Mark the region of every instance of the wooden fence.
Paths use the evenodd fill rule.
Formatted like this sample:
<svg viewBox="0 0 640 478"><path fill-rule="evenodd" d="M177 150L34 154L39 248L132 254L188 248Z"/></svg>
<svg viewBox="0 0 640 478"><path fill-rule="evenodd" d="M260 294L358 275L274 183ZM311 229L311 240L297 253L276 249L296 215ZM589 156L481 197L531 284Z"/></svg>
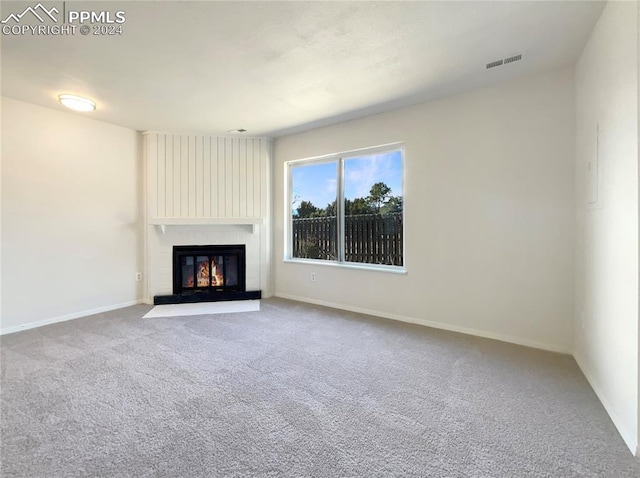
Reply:
<svg viewBox="0 0 640 478"><path fill-rule="evenodd" d="M345 261L349 262L403 266L403 213L384 214L374 214L345 216L344 234L345 238ZM294 218L292 230L293 257L332 260L337 260L338 252L337 220L336 216L313 218Z"/></svg>

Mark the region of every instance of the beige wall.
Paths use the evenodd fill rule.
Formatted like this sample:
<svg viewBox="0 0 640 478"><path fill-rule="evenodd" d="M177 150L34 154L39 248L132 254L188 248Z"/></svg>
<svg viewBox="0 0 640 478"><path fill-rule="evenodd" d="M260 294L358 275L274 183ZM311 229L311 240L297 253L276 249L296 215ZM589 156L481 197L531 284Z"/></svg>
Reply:
<svg viewBox="0 0 640 478"><path fill-rule="evenodd" d="M7 332L134 303L141 292L134 276L140 268L140 245L142 236L139 221L141 184L139 134L132 130L92 120L82 116L41 107L2 97L2 297L1 330Z"/></svg>
<svg viewBox="0 0 640 478"><path fill-rule="evenodd" d="M571 351L573 304L574 175L574 97L572 68L500 85L492 88L277 139L274 152L274 267L276 295L462 331L564 352ZM403 140L406 145L405 215L406 219L406 275L284 262L284 161L383 144ZM317 282L310 282L311 271L317 274Z"/></svg>
<svg viewBox="0 0 640 478"><path fill-rule="evenodd" d="M612 2L607 5L586 46L576 67L576 184L577 224L575 357L631 450L635 452L638 444L638 168L638 4L634 2Z"/></svg>

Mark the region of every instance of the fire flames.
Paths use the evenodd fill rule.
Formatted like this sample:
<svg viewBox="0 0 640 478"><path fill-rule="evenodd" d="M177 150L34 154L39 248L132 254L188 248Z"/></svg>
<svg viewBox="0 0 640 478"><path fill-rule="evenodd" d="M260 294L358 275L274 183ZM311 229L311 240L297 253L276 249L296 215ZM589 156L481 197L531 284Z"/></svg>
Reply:
<svg viewBox="0 0 640 478"><path fill-rule="evenodd" d="M209 287L209 274L211 269L211 286L222 286L224 282L223 276L221 270L216 263L215 259L212 257L210 262L207 260L198 262L197 276L197 287ZM192 279L191 282L193 284Z"/></svg>

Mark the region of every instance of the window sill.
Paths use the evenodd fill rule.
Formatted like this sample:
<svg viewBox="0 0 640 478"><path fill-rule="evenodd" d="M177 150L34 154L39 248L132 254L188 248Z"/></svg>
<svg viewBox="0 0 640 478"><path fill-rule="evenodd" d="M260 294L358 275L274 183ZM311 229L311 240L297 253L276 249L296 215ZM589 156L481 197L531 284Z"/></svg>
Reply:
<svg viewBox="0 0 640 478"><path fill-rule="evenodd" d="M316 265L330 267L349 269L353 269L398 274L407 274L406 268L402 267L360 263L340 262L323 260L292 258L285 258L282 262L289 263L311 265Z"/></svg>

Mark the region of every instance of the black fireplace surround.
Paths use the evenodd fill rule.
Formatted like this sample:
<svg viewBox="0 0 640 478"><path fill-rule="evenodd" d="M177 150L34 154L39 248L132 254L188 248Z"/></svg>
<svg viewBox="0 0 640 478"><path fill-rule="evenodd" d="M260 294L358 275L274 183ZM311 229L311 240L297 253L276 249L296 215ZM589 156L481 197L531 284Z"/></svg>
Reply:
<svg viewBox="0 0 640 478"><path fill-rule="evenodd" d="M154 305L164 304L240 300L261 299L261 291L246 291L246 247L243 243L236 245L189 245L173 247L173 295L154 296Z"/></svg>

